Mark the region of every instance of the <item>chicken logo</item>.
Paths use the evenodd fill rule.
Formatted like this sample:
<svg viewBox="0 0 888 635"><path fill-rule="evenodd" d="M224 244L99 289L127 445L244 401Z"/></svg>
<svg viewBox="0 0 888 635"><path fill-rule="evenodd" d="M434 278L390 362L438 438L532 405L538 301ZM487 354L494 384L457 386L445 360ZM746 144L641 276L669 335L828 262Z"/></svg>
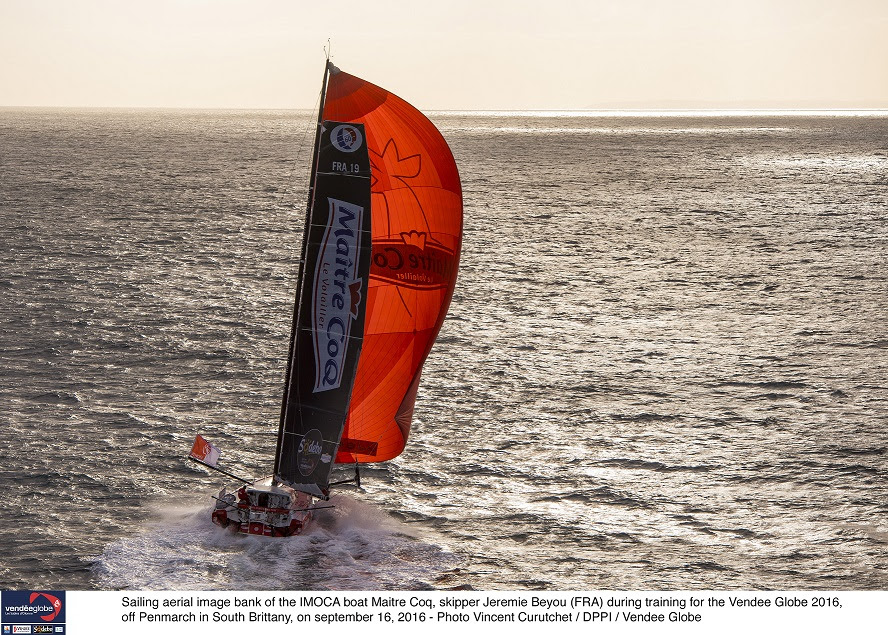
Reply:
<svg viewBox="0 0 888 635"><path fill-rule="evenodd" d="M423 163L421 154L402 155L394 140L390 139L380 153L370 149L372 187L374 214L379 214L380 235L374 235L371 260L371 276L378 281L383 281L400 288L424 291L446 288L454 276L458 260L454 251L434 239L431 227L424 211L421 197L412 184L422 173ZM397 231L404 211L409 209L416 223L414 227L402 227L405 231Z"/></svg>

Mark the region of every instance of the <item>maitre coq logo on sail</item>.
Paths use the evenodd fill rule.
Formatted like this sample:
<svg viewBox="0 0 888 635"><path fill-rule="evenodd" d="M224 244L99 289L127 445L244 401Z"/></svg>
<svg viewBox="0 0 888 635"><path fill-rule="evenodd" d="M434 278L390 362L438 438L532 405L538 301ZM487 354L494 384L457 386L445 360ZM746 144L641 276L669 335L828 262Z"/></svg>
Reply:
<svg viewBox="0 0 888 635"><path fill-rule="evenodd" d="M372 254L370 276L376 278L392 282L400 286L421 290L443 289L453 277L456 264L456 258L454 252L439 244L428 239L428 233L412 230L400 234L399 238L374 240Z"/></svg>
<svg viewBox="0 0 888 635"><path fill-rule="evenodd" d="M341 383L343 365L349 345L352 320L357 319L363 284L358 275L358 254L361 247L363 207L329 197L329 210L328 221L317 263L312 291L312 314L314 335L315 381L313 392L320 392L338 388Z"/></svg>

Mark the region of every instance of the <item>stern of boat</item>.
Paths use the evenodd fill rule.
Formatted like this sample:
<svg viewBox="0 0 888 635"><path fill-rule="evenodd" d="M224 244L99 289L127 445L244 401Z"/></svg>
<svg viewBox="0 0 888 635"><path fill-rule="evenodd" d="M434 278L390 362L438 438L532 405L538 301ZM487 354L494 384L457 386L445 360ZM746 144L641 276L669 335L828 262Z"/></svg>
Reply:
<svg viewBox="0 0 888 635"><path fill-rule="evenodd" d="M215 508L212 513L212 522L220 526L230 528L239 533L275 537L283 537L301 534L314 516L310 507L313 501L312 497L302 492L297 492L290 487L273 485L270 478L240 488L232 493L222 490L216 500Z"/></svg>

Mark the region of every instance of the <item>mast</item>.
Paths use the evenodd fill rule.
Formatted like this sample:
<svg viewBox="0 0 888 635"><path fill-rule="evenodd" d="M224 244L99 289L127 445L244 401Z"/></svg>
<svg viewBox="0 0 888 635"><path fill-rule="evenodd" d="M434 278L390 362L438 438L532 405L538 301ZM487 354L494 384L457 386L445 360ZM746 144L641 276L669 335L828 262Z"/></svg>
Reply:
<svg viewBox="0 0 888 635"><path fill-rule="evenodd" d="M294 371L293 364L294 347L299 321L299 311L303 289L303 280L309 235L319 154L319 148L328 79L332 65L328 56L326 60L319 105L308 192L305 222L300 255L296 294L290 335L289 348L284 384L279 429L275 454L275 461L273 475L273 484L276 484L280 466L282 442L289 398L289 390L291 383L291 375Z"/></svg>

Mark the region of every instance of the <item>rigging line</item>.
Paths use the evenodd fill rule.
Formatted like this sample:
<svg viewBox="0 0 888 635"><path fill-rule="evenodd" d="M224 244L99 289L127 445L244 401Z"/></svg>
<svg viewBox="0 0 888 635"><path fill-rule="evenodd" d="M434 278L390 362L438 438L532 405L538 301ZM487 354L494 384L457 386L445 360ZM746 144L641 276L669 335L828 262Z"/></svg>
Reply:
<svg viewBox="0 0 888 635"><path fill-rule="evenodd" d="M314 118L312 115L317 112L321 99L322 93L319 93L313 106L309 112L309 117L303 128L301 137L297 137L298 139L294 160L290 165L290 169L285 178L286 186L281 197L283 199L293 197L292 207L296 207L297 203L296 190L296 184L293 176L297 168L301 168L304 162L304 154L309 136L312 131ZM286 207L286 199L281 204ZM327 58L329 61L329 54Z"/></svg>
<svg viewBox="0 0 888 635"><path fill-rule="evenodd" d="M193 457L189 456L188 458L192 461L200 464L211 469L221 473L229 477L244 483L247 484L252 484L253 482L235 475L216 466L211 465Z"/></svg>
<svg viewBox="0 0 888 635"><path fill-rule="evenodd" d="M296 185L293 176L297 167L301 167L304 162L304 154L309 133L317 127L314 123L315 113L319 111L323 94L323 90L318 93L315 103L310 112L308 120L303 128L303 132L296 150L296 157L286 178L287 187L285 189L282 197L294 197L291 206L295 209L297 208ZM288 358L284 380L286 393L286 384L290 381L289 372L292 361ZM299 257L295 258L295 264L297 268L296 278L298 273L302 269L303 261L301 251ZM275 454L275 463L277 464L281 447L277 447ZM307 191L310 187L310 181L304 185ZM310 215L310 208L305 212L306 216ZM304 231L309 231L310 227L306 227ZM282 206L287 207L286 200ZM295 352L291 350L290 357ZM302 424L300 411L300 426ZM307 179L311 181L311 175ZM280 437L279 432L276 436Z"/></svg>
<svg viewBox="0 0 888 635"><path fill-rule="evenodd" d="M294 161L291 164L289 172L284 179L287 186L284 191L282 198L289 198L292 196L293 200L290 205L295 208L297 206L296 193L297 195L295 179L293 178L297 168L303 168L307 142L314 126L313 125L314 114L317 112L320 100L320 93L309 113L309 119L303 127L302 134L298 141L296 148ZM288 207L286 199L281 205Z"/></svg>
<svg viewBox="0 0 888 635"><path fill-rule="evenodd" d="M299 365L294 363L297 352L296 337L301 319L301 307L304 290L303 274L308 252L308 243L311 227L311 218L321 138L321 132L326 93L330 70L330 64L328 60L325 65L322 83L317 106L317 124L315 129L310 176L308 182L304 223L295 297L284 383L277 447L275 453L275 473L279 472L284 435L281 433L285 430L291 399L290 390L295 381L297 396L301 404L301 381ZM304 429L302 409L297 407L300 427Z"/></svg>

